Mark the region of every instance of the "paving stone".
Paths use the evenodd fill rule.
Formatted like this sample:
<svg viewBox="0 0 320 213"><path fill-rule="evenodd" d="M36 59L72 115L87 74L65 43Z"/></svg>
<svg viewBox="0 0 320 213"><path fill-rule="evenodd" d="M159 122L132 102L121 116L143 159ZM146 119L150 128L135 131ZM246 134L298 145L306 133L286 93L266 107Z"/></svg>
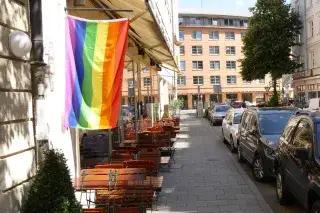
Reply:
<svg viewBox="0 0 320 213"><path fill-rule="evenodd" d="M222 142L220 137L221 129L217 127L211 127L205 119L199 119L191 114L186 113L181 115L181 133L178 137L176 142L178 149L175 155L175 164L172 164L172 171L160 174L164 176L163 188L158 201L159 207L157 213L193 213L197 212L210 213L221 213L225 212L240 213L273 213L270 207L263 198L255 185L247 175L242 167L236 162L228 149ZM184 145L188 143L188 148Z"/></svg>

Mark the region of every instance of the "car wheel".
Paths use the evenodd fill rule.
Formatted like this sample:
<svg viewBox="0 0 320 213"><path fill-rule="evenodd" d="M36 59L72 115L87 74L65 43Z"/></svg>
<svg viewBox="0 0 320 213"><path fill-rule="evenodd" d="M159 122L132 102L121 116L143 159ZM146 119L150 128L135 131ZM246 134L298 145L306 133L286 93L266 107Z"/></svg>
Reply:
<svg viewBox="0 0 320 213"><path fill-rule="evenodd" d="M230 136L230 140L231 152L235 153L236 152L236 148L234 144L234 141L232 136Z"/></svg>
<svg viewBox="0 0 320 213"><path fill-rule="evenodd" d="M284 178L282 171L283 170L279 167L276 171L276 193L278 201L281 205L285 205L289 203L290 198L290 194L287 189L285 185Z"/></svg>
<svg viewBox="0 0 320 213"><path fill-rule="evenodd" d="M256 156L255 157L253 163L253 175L255 179L256 180L260 182L261 182L265 180L265 176L262 160L260 156L258 155Z"/></svg>
<svg viewBox="0 0 320 213"><path fill-rule="evenodd" d="M244 160L242 153L241 146L239 143L237 150L237 152L238 162L242 163Z"/></svg>
<svg viewBox="0 0 320 213"><path fill-rule="evenodd" d="M314 203L312 207L311 213L320 213L320 201L318 200L315 202Z"/></svg>

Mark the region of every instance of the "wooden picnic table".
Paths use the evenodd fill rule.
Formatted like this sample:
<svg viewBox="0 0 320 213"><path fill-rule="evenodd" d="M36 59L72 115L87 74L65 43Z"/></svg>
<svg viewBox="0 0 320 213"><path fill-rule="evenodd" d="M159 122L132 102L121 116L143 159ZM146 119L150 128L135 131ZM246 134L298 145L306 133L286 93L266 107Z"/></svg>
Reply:
<svg viewBox="0 0 320 213"><path fill-rule="evenodd" d="M118 175L131 174L145 174L146 172L147 171L143 168L120 168L115 169L105 168L94 168L92 169L87 169L81 170L80 175L82 176L85 171L86 175L109 175L111 169L113 173L113 175L116 170Z"/></svg>

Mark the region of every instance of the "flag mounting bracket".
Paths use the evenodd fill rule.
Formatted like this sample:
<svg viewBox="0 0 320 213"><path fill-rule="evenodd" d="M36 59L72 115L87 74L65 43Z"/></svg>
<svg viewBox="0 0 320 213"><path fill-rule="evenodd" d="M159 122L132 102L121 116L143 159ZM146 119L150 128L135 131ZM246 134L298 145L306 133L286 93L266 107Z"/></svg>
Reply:
<svg viewBox="0 0 320 213"><path fill-rule="evenodd" d="M131 12L129 13L133 12L133 10L123 9L118 9L102 8L65 8L65 11L72 11L70 10L79 11L108 11L113 12L111 11L118 12Z"/></svg>

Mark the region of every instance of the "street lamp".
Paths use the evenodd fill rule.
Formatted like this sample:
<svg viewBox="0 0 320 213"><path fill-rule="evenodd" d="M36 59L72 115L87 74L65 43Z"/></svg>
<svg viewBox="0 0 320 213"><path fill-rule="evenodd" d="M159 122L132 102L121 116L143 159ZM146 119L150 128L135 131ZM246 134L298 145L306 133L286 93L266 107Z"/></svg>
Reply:
<svg viewBox="0 0 320 213"><path fill-rule="evenodd" d="M265 86L265 89L267 93L266 94L266 101L268 101L268 95L270 90L270 86Z"/></svg>

